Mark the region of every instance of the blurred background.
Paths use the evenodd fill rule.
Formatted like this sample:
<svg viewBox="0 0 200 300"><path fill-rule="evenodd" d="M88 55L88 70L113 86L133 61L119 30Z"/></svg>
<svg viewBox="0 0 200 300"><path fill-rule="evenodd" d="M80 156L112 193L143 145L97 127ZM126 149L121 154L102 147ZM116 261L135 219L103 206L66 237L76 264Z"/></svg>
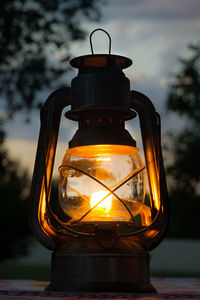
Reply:
<svg viewBox="0 0 200 300"><path fill-rule="evenodd" d="M69 66L69 60L74 57L91 53L88 36L96 28L104 28L112 38L112 53L130 57L134 64L124 72L131 82L131 88L146 94L153 102L162 119L162 140L169 192L171 217L170 225L166 239L159 247L152 251L151 271L153 276L200 276L200 227L199 223L200 201L200 126L200 2L196 0L170 0L166 1L154 0L128 0L124 1L120 0L1 0L0 5L0 171L0 236L1 240L0 255L0 278L20 278L49 279L50 261L50 252L40 245L31 234L27 220L26 211L40 125L39 109L51 92L57 88L64 86L70 86L71 80L77 73ZM58 167L68 146L68 142L77 128L77 123L62 118L54 172L56 181ZM108 39L101 31L93 35L94 53L108 53ZM140 141L139 132L135 128L135 120L128 122L127 127L136 140ZM56 187L52 193L56 194Z"/></svg>

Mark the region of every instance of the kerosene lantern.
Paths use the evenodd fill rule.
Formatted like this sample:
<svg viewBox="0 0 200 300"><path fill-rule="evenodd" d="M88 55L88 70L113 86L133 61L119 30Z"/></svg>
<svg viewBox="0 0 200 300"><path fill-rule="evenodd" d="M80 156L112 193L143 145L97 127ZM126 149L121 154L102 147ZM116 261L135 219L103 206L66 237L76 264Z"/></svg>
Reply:
<svg viewBox="0 0 200 300"><path fill-rule="evenodd" d="M53 251L52 257L51 280L48 290L61 291L141 292L155 292L149 277L149 251L158 245L164 237L168 221L168 211L167 192L160 141L160 119L151 101L144 95L135 91L130 91L130 85L122 70L130 66L133 62L125 57L110 54L111 40L109 34L109 54L93 54L92 35L96 30L106 31L97 28L90 36L92 54L71 59L71 66L78 69L78 74L72 81L71 88L64 88L57 90L50 95L41 110L41 126L32 184L30 207L30 222L33 230L38 239L44 246ZM61 114L62 110L71 104L71 109L65 114L68 119L77 121L79 128L70 142L59 169L60 177L58 197L54 199L50 198L53 167ZM125 128L125 121L137 117L139 117L145 162L143 162L135 141ZM145 172L147 181L145 186Z"/></svg>

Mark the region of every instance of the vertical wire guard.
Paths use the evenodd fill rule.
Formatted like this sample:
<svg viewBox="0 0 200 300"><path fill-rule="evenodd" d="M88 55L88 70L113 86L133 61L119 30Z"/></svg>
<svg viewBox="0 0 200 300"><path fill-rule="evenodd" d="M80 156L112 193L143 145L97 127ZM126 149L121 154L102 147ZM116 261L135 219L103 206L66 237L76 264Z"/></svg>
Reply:
<svg viewBox="0 0 200 300"><path fill-rule="evenodd" d="M158 152L157 141L158 143L156 131L157 125L157 116L154 107L150 105L150 100L146 101L146 95L145 98L141 96L143 94L134 91L135 98L134 96L133 107L138 113L140 121L142 137L146 164L147 173L150 190L150 194L151 206L155 213L159 211L160 207L160 194L159 173ZM146 114L145 110L149 111Z"/></svg>
<svg viewBox="0 0 200 300"><path fill-rule="evenodd" d="M57 142L60 119L63 108L71 104L71 94L69 88L64 88L57 90L50 95L44 105L41 111L41 126L36 157L31 189L31 194L29 206L29 219L31 227L41 244L50 249L55 249L55 243L54 239L55 233L48 223L48 210L47 203L50 196L52 176Z"/></svg>
<svg viewBox="0 0 200 300"><path fill-rule="evenodd" d="M144 239L147 239L147 249L150 250L160 243L164 236L168 223L168 208L167 189L162 156L160 141L160 121L159 116L154 107L151 101L144 95L136 91L131 91L131 108L137 112L139 116L143 145L145 156L149 190L152 210L154 217L152 221L152 225L148 234Z"/></svg>

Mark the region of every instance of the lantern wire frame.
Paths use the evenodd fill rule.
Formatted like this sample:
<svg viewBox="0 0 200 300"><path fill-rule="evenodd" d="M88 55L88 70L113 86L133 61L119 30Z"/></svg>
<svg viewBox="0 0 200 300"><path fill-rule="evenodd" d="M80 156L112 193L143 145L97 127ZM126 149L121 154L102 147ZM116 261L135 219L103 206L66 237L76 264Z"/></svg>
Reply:
<svg viewBox="0 0 200 300"><path fill-rule="evenodd" d="M136 176L145 169L145 166L139 169L133 171L133 174L132 174L118 185L112 190L99 180L90 174L80 169L70 165L62 165L62 166L58 168L65 167L73 169L80 172L89 177L97 182L107 190L108 190L109 194L108 194L92 207L78 220L75 222L77 223L81 221L93 210L104 200L111 194L119 200L126 209L130 215L132 223L135 224L135 219L132 213L123 200L118 197L115 192L117 190L123 185ZM45 128L43 128L42 136L43 138L43 148L44 150L43 155L43 159L44 165L43 163L44 181L45 193L46 195L45 200L47 209L52 218L64 229L76 235L95 235L95 233L89 233L81 231L77 231L77 230L71 228L70 224L68 225L64 222L59 219L59 218L53 211L50 204L50 191L47 186L47 169L45 161L46 154L47 152L46 139L46 135ZM146 231L150 227L151 227L154 221L159 213L159 209L156 215L152 221L150 225L140 230L130 232L126 233L120 233L121 236L128 236L135 235L142 232ZM59 229L55 231L59 232ZM52 229L55 230L55 228Z"/></svg>
<svg viewBox="0 0 200 300"><path fill-rule="evenodd" d="M40 134L37 151L34 172L31 189L31 196L29 208L30 224L33 230L42 244L50 249L55 249L56 245L56 241L59 236L75 236L80 235L80 233L64 225L54 213L52 214L51 208L49 204L53 169L61 114L62 110L71 104L71 93L69 88L63 88L51 93L41 111L41 123ZM131 233L127 233L128 236L133 236L144 245L146 249L150 250L156 247L162 240L165 234L169 222L167 193L167 189L161 149L160 140L160 118L148 97L136 91L131 91L131 101L130 108L137 112L139 117L145 157L150 199L154 204L155 200L154 198L155 192L151 190L154 183L160 205L158 209L155 209L155 214L151 224L143 229ZM57 229L51 223L52 218L65 230ZM151 168L156 178L151 179ZM82 231L81 235L92 235ZM152 152L152 156L147 155L147 151Z"/></svg>

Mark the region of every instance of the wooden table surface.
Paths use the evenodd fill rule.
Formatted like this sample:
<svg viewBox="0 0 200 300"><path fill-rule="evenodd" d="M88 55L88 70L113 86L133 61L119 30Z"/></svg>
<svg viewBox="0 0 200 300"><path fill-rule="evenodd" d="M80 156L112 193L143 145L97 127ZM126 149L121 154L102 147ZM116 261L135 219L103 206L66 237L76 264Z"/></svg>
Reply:
<svg viewBox="0 0 200 300"><path fill-rule="evenodd" d="M0 299L8 299L13 300L17 299L28 300L33 299L44 300L57 299L55 300L64 299L91 299L142 299L146 300L161 299L200 299L200 278L152 278L151 281L154 286L157 290L159 294L146 294L114 293L81 293L59 292L45 292L45 288L48 284L48 281L25 280L0 280Z"/></svg>

